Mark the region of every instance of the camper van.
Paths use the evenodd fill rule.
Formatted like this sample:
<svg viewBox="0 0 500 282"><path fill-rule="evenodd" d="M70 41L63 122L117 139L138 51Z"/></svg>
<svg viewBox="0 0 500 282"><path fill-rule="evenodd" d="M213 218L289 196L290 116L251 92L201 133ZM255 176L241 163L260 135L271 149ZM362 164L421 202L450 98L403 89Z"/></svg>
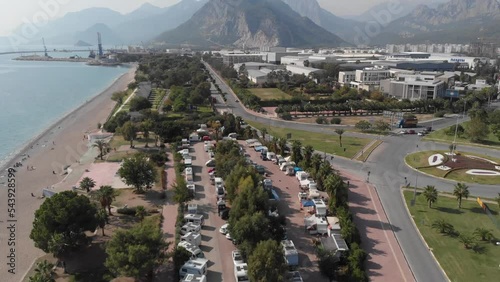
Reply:
<svg viewBox="0 0 500 282"><path fill-rule="evenodd" d="M190 158L185 158L184 161L184 165L187 167L191 167L192 165L192 159Z"/></svg>
<svg viewBox="0 0 500 282"><path fill-rule="evenodd" d="M316 216L321 217L326 217L327 213L327 207L325 203L322 199L313 199L313 200L315 207L316 212Z"/></svg>
<svg viewBox="0 0 500 282"><path fill-rule="evenodd" d="M195 246L197 246L201 245L201 234L197 233L189 232L182 236L181 237L181 241L185 241Z"/></svg>
<svg viewBox="0 0 500 282"><path fill-rule="evenodd" d="M198 212L198 205L196 204L188 204L187 207L187 213L190 214L197 214Z"/></svg>
<svg viewBox="0 0 500 282"><path fill-rule="evenodd" d="M201 229L201 226L190 222L188 223L187 223L182 226L180 231L181 235L185 235L188 233L200 233Z"/></svg>
<svg viewBox="0 0 500 282"><path fill-rule="evenodd" d="M207 270L208 260L206 259L198 258L196 259L192 259L188 261L180 268L179 273L180 278L184 278L185 276L189 274L202 275L206 275L207 274Z"/></svg>
<svg viewBox="0 0 500 282"><path fill-rule="evenodd" d="M215 177L214 182L216 187L223 186L224 186L224 183L222 178L220 177Z"/></svg>
<svg viewBox="0 0 500 282"><path fill-rule="evenodd" d="M193 196L196 194L196 185L194 183L190 182L188 182L186 186L190 194Z"/></svg>
<svg viewBox="0 0 500 282"><path fill-rule="evenodd" d="M187 183L188 181L188 183L193 181L193 169L190 167L186 167L185 172L185 179Z"/></svg>
<svg viewBox="0 0 500 282"><path fill-rule="evenodd" d="M182 241L178 243L178 247L182 247L188 251L191 255L190 259L203 258L205 258L204 254L200 248L186 241Z"/></svg>
<svg viewBox="0 0 500 282"><path fill-rule="evenodd" d="M184 217L185 222L188 223L190 222L195 224L202 225L204 224L204 216L201 214L186 214Z"/></svg>
<svg viewBox="0 0 500 282"><path fill-rule="evenodd" d="M297 172L296 173L296 177L299 182L305 180L309 178L309 173L308 173L304 171L299 171Z"/></svg>
<svg viewBox="0 0 500 282"><path fill-rule="evenodd" d="M207 279L205 275L198 275L192 274L188 274L179 282L207 282Z"/></svg>
<svg viewBox="0 0 500 282"><path fill-rule="evenodd" d="M281 244L283 248L285 260L287 262L288 266L294 267L299 265L299 257L298 252L292 240L282 240Z"/></svg>
<svg viewBox="0 0 500 282"><path fill-rule="evenodd" d="M248 272L248 267L246 263L238 263L234 265L234 269L235 281L238 282L248 282L251 280L249 280L247 272Z"/></svg>

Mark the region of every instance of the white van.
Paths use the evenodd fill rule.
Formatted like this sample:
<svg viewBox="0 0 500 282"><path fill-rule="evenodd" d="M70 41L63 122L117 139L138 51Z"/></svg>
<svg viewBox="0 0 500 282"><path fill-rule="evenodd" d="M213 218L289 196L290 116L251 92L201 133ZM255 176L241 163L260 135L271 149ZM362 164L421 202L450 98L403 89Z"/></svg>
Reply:
<svg viewBox="0 0 500 282"><path fill-rule="evenodd" d="M240 263L234 265L234 269L235 281L238 282L248 282L251 280L249 280L247 272L248 272L248 267L246 263Z"/></svg>
<svg viewBox="0 0 500 282"><path fill-rule="evenodd" d="M180 278L184 278L185 276L189 274L202 275L206 275L207 274L207 270L208 260L206 259L198 258L196 259L192 259L188 261L180 268L179 273Z"/></svg>
<svg viewBox="0 0 500 282"><path fill-rule="evenodd" d="M204 223L204 216L201 214L186 214L184 217L185 222L187 223L191 222L192 223L197 224L202 226Z"/></svg>
<svg viewBox="0 0 500 282"><path fill-rule="evenodd" d="M193 245L190 243L186 241L182 241L178 243L178 247L182 247L188 251L191 255L190 259L203 258L205 258L204 254L201 249L197 246Z"/></svg>
<svg viewBox="0 0 500 282"><path fill-rule="evenodd" d="M184 235L188 233L199 233L201 230L201 226L190 222L188 223L187 223L182 226L180 231L181 235Z"/></svg>
<svg viewBox="0 0 500 282"><path fill-rule="evenodd" d="M220 177L215 177L214 182L216 187L223 186L224 186L224 183L222 178Z"/></svg>
<svg viewBox="0 0 500 282"><path fill-rule="evenodd" d="M179 282L207 282L207 279L205 275L198 275L192 274L188 274Z"/></svg>

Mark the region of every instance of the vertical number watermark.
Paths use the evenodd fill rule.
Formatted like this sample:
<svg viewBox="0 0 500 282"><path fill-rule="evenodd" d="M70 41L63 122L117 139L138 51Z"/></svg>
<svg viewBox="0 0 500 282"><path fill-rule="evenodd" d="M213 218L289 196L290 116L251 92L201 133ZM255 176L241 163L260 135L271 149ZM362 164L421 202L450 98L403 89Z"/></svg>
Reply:
<svg viewBox="0 0 500 282"><path fill-rule="evenodd" d="M16 213L16 174L16 170L12 167L7 170L7 190L7 225L6 229L8 230L7 237L7 266L8 266L7 270L11 275L16 273L16 227L17 222Z"/></svg>

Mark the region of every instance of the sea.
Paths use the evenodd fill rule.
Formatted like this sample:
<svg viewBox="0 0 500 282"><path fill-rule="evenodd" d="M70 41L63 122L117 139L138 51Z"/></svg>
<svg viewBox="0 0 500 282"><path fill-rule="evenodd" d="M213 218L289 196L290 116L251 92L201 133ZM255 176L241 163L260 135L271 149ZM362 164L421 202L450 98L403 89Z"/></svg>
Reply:
<svg viewBox="0 0 500 282"><path fill-rule="evenodd" d="M62 62L50 62L16 61L12 59L22 54L6 54L0 56L0 167L2 167L34 138L40 134L61 118L107 88L118 78L130 69L125 66L112 67L94 66L89 66L84 63ZM72 53L68 52L48 52L51 57L67 57L77 55L88 58L89 52ZM0 48L0 53L9 50ZM34 53L27 52L23 55L30 55Z"/></svg>

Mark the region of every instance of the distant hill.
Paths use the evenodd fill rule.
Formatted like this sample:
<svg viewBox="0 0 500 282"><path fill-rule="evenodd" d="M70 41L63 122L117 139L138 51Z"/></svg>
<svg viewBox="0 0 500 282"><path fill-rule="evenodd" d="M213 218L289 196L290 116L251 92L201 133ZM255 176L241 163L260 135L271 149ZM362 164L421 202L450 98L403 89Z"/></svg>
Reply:
<svg viewBox="0 0 500 282"><path fill-rule="evenodd" d="M90 42L95 43L91 45L97 45L97 32L101 33L102 41L103 45L116 45L124 41L110 28L104 24L96 24L85 31L74 34L74 38L80 41Z"/></svg>
<svg viewBox="0 0 500 282"><path fill-rule="evenodd" d="M493 41L500 42L500 1L494 0L452 0L446 3L440 4L437 8L433 8L423 5L418 6L409 14L403 18L398 19L390 23L378 37L372 39L372 43L376 44L397 43L418 43L428 41L438 43L466 43L481 38L487 41Z"/></svg>
<svg viewBox="0 0 500 282"><path fill-rule="evenodd" d="M244 46L249 48L269 46L311 47L324 46L337 46L347 43L337 36L317 25L307 17L303 17L294 11L290 7L280 0L210 0L203 8L196 12L190 20L173 30L161 34L155 41L173 44L189 44L201 46Z"/></svg>
<svg viewBox="0 0 500 282"><path fill-rule="evenodd" d="M159 10L156 14L146 18L127 21L117 26L113 27L113 30L128 43L137 44L143 41L147 41L151 40L163 32L174 29L191 18L199 9L209 1L207 0L184 0L174 5L166 8L158 8Z"/></svg>
<svg viewBox="0 0 500 282"><path fill-rule="evenodd" d="M354 42L354 38L355 34L354 27L360 24L360 22L354 20L346 19L339 17L328 11L324 9L318 4L317 0L281 0L290 6L293 10L303 16L307 17L313 21L313 22L348 42Z"/></svg>
<svg viewBox="0 0 500 282"><path fill-rule="evenodd" d="M93 46L93 45L81 40L80 40L74 44L74 46L81 47L86 47Z"/></svg>

